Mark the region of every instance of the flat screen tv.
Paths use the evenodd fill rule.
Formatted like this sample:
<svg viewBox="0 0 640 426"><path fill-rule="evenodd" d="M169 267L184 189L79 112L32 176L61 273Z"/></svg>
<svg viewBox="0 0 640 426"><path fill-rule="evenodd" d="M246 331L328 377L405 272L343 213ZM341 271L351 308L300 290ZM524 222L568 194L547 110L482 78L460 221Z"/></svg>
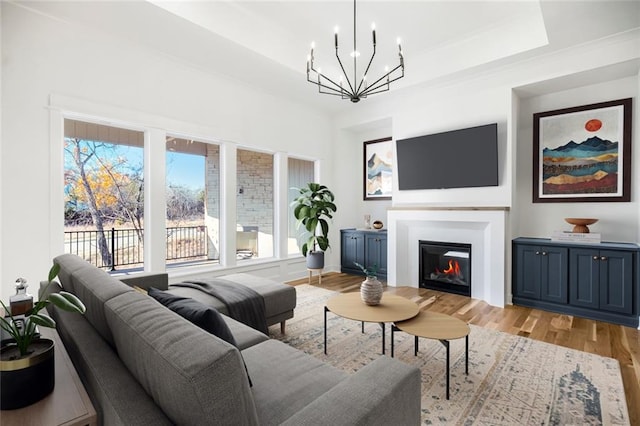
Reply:
<svg viewBox="0 0 640 426"><path fill-rule="evenodd" d="M396 141L398 182L400 190L438 189L494 186L498 186L498 158L497 123L405 139Z"/></svg>

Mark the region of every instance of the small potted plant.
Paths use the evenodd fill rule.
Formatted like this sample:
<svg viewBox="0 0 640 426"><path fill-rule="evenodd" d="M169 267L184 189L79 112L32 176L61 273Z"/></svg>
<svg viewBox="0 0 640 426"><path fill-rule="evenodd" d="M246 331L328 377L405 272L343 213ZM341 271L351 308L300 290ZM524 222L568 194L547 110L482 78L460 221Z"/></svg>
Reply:
<svg viewBox="0 0 640 426"><path fill-rule="evenodd" d="M354 264L361 269L366 276L366 280L362 282L360 290L362 301L368 305L374 306L379 304L384 290L381 282L377 278L377 263L370 267L366 267L356 262Z"/></svg>
<svg viewBox="0 0 640 426"><path fill-rule="evenodd" d="M332 214L338 209L334 203L335 198L333 193L325 186L317 183L308 183L306 187L302 188L295 188L300 192L291 204L294 208L294 216L297 220L297 227L304 226L304 235L309 235L301 247L302 254L307 258L307 268L312 269L324 269L324 253L330 246L328 237L329 229L329 225L328 220L333 218Z"/></svg>
<svg viewBox="0 0 640 426"><path fill-rule="evenodd" d="M47 294L47 289L60 270L59 264L54 264L49 272L48 281L42 292L43 297L37 302L22 316L13 316L5 304L0 300L6 316L0 316L0 327L12 340L0 349L0 406L2 410L20 408L31 404L43 398L51 392L55 384L54 353L54 342L49 339L40 338L36 326L51 328L56 328L56 323L52 318L39 312L50 303L63 310L84 314L86 309L83 303L73 294L63 291L56 293Z"/></svg>

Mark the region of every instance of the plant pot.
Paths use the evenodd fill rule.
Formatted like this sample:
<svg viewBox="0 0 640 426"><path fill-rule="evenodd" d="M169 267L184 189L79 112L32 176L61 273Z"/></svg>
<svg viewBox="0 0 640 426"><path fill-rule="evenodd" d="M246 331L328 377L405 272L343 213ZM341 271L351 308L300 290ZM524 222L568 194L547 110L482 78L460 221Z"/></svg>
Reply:
<svg viewBox="0 0 640 426"><path fill-rule="evenodd" d="M31 354L19 359L19 352L15 344L10 344L0 349L0 409L7 410L21 408L39 401L53 391L55 383L54 342L49 339L39 339L33 341L29 347Z"/></svg>
<svg viewBox="0 0 640 426"><path fill-rule="evenodd" d="M374 306L379 304L382 297L383 291L383 286L381 282L374 276L367 276L366 280L362 282L360 290L361 296L362 301L367 305Z"/></svg>
<svg viewBox="0 0 640 426"><path fill-rule="evenodd" d="M308 251L306 259L306 265L308 269L324 269L324 251Z"/></svg>

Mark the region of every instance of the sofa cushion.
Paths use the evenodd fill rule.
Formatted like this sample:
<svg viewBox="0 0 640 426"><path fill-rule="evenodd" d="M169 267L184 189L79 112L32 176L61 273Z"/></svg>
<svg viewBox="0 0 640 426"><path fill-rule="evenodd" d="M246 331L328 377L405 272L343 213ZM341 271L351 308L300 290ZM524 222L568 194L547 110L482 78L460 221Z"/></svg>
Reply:
<svg viewBox="0 0 640 426"><path fill-rule="evenodd" d="M253 398L239 351L235 347L203 330L141 293L133 291L114 297L105 304L105 312L108 324L111 329L119 356L134 377L174 423L184 425L221 424L256 425L258 421Z"/></svg>
<svg viewBox="0 0 640 426"><path fill-rule="evenodd" d="M85 267L76 269L71 273L70 280L72 283L73 293L83 302L86 307L85 317L107 342L112 345L114 344L112 335L106 321L104 313L104 306L105 302L118 295L125 293L134 291L132 288L112 277L107 272L91 266L83 260Z"/></svg>
<svg viewBox="0 0 640 426"><path fill-rule="evenodd" d="M279 341L269 340L243 350L242 353L254 383L252 390L259 419L262 425L279 425L284 421L344 380L348 378L348 374L318 359Z"/></svg>
<svg viewBox="0 0 640 426"><path fill-rule="evenodd" d="M236 347L241 351L249 347L269 339L268 336L234 319L223 314L221 314L224 320L231 331L236 342Z"/></svg>
<svg viewBox="0 0 640 426"><path fill-rule="evenodd" d="M65 291L75 293L75 291L71 278L72 273L80 269L86 268L90 265L87 261L76 255L70 254L63 254L54 258L53 262L59 264L61 268L58 275L58 279Z"/></svg>
<svg viewBox="0 0 640 426"><path fill-rule="evenodd" d="M193 299L176 296L152 287L148 289L148 295L156 300L174 312L206 331L216 336L237 347L238 346L234 337L222 316L216 309L207 306ZM247 372L250 387L253 385L250 377ZM245 371L247 370L245 364Z"/></svg>

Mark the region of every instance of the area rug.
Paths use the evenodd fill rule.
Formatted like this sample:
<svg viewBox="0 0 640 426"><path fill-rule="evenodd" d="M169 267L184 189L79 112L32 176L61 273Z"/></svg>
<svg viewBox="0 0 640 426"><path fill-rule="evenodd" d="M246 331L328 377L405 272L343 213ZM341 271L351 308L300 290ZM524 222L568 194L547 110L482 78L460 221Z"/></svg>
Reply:
<svg viewBox="0 0 640 426"><path fill-rule="evenodd" d="M401 332L395 332L395 359L418 367L422 373L422 424L430 425L629 425L629 420L618 360L591 354L472 325L469 340L469 375L464 374L464 339L451 341L451 370L450 399L446 400L445 388L446 350L440 342L421 338L418 356L414 356L413 337ZM381 327L377 324L365 323L365 334L361 333L361 323L328 314L328 355L323 354L323 308L327 299L337 293L304 284L297 286L297 305L294 318L287 322L287 333L283 337L276 327L272 327L272 338L278 339L351 374L381 355ZM389 327L387 326L387 356L389 356Z"/></svg>

